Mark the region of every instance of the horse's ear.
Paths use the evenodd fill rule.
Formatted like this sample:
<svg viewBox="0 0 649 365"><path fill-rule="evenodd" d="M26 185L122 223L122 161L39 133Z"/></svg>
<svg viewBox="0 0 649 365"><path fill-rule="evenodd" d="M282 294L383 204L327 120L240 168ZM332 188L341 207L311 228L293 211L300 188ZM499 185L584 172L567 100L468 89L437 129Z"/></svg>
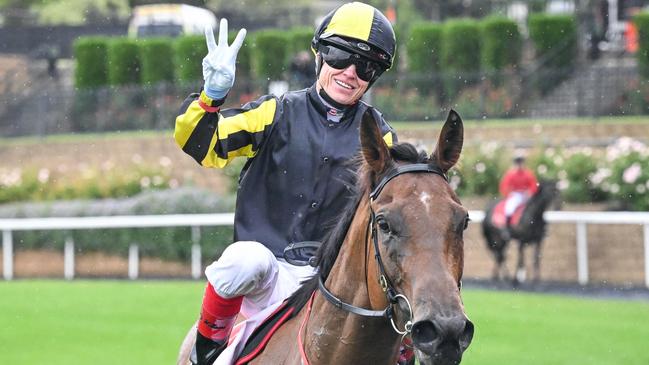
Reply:
<svg viewBox="0 0 649 365"><path fill-rule="evenodd" d="M463 144L463 123L458 113L453 110L450 110L446 121L440 133L436 148L431 158L445 173L458 162Z"/></svg>
<svg viewBox="0 0 649 365"><path fill-rule="evenodd" d="M363 115L360 128L361 151L364 158L374 173L378 175L385 171L389 165L390 161L390 156L389 149L382 137L381 132L371 111L367 110Z"/></svg>

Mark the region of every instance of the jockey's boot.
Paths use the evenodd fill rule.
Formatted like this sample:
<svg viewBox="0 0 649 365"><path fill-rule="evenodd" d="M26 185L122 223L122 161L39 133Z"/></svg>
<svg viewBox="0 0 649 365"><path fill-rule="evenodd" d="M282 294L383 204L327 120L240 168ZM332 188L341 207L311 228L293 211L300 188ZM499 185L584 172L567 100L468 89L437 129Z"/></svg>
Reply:
<svg viewBox="0 0 649 365"><path fill-rule="evenodd" d="M213 341L210 339L205 337L199 332L197 332L196 341L190 356L190 360L193 365L212 365L227 345L227 341Z"/></svg>
<svg viewBox="0 0 649 365"><path fill-rule="evenodd" d="M229 337L242 304L243 296L225 299L217 294L210 283L207 283L202 305L201 313L198 325L195 345L190 356L190 361L195 365L211 365L226 347Z"/></svg>

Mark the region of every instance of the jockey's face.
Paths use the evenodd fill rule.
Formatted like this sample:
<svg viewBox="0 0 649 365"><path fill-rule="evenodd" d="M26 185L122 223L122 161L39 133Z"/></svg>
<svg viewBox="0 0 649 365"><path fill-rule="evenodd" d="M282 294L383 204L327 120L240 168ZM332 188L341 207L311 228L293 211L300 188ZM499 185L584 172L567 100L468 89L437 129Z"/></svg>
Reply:
<svg viewBox="0 0 649 365"><path fill-rule="evenodd" d="M322 62L322 65L318 79L317 86L318 92L322 87L327 94L335 101L344 105L352 105L360 99L368 88L369 82L363 80L359 78L356 72L356 66L352 64L343 69L336 69L329 66L326 62Z"/></svg>

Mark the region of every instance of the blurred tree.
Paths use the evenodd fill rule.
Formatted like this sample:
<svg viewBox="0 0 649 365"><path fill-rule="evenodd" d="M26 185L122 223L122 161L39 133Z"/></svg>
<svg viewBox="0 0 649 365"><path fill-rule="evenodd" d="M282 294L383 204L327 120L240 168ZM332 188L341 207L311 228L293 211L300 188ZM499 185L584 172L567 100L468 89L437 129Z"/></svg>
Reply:
<svg viewBox="0 0 649 365"><path fill-rule="evenodd" d="M56 0L45 0L41 1L34 1L30 8L34 13L38 14L38 22L42 24L56 25L107 24L113 24L123 22L127 20L130 14L130 10L128 0L68 0L64 1Z"/></svg>
<svg viewBox="0 0 649 365"><path fill-rule="evenodd" d="M13 26L29 24L34 21L34 16L30 11L30 6L35 3L39 3L39 0L0 0L0 20L3 25L8 25Z"/></svg>
<svg viewBox="0 0 649 365"><path fill-rule="evenodd" d="M0 0L0 12L3 18L3 25L32 25L36 24L59 25L78 25L87 23L98 24L104 24L125 21L131 13L127 0L11 0Z"/></svg>

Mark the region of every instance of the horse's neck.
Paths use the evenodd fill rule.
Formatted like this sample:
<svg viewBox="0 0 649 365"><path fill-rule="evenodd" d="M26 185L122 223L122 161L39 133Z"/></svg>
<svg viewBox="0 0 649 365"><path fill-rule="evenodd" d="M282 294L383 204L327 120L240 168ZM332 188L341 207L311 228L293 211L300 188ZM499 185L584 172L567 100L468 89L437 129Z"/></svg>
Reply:
<svg viewBox="0 0 649 365"><path fill-rule="evenodd" d="M529 202L528 205L530 212L533 216L542 216L544 212L547 208L550 202L549 198L545 194L545 192L540 190Z"/></svg>
<svg viewBox="0 0 649 365"><path fill-rule="evenodd" d="M393 364L398 346L398 338L392 330L388 321L383 317L373 318L360 316L335 307L320 295L316 295L313 307L313 313L308 322L306 334L312 338L305 340L305 349L311 364L338 364L342 363L359 364ZM364 213L356 215L326 282L327 288L342 301L362 308L384 310L388 301L370 299L371 292L374 292L379 283L368 283L368 272L376 269L374 259L367 254L367 231L369 215ZM366 201L359 205L359 213L370 210Z"/></svg>

